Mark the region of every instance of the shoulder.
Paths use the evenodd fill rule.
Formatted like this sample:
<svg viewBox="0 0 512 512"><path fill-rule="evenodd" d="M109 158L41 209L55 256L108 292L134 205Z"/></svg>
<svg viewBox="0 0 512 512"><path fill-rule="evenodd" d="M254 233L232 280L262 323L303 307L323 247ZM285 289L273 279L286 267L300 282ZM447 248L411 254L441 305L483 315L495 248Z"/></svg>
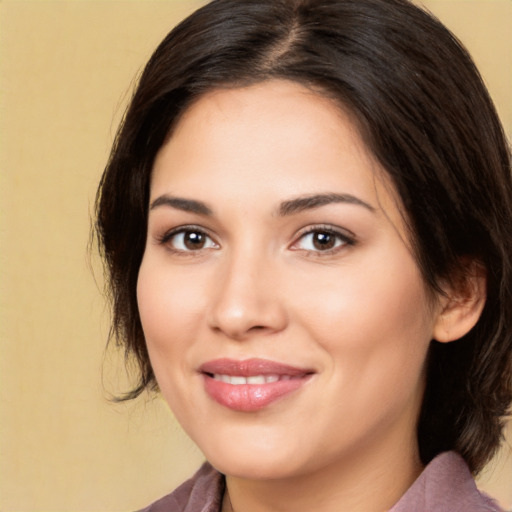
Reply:
<svg viewBox="0 0 512 512"><path fill-rule="evenodd" d="M429 511L444 512L501 512L500 507L490 498L478 490L471 474L464 460L454 452L445 452L433 459L414 483L396 505L389 512L425 512Z"/></svg>
<svg viewBox="0 0 512 512"><path fill-rule="evenodd" d="M194 476L182 484L170 494L160 499L138 512L218 512L222 499L224 491L224 477L208 463L204 463Z"/></svg>

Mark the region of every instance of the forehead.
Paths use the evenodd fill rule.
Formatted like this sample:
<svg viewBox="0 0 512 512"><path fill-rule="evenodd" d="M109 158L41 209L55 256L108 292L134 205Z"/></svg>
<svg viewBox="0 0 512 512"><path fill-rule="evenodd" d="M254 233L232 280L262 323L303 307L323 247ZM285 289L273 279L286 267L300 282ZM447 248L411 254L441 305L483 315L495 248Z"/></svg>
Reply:
<svg viewBox="0 0 512 512"><path fill-rule="evenodd" d="M341 154L344 150L357 151L363 157L368 157L369 153L362 140L349 114L343 111L331 100L296 83L282 80L273 80L242 88L217 89L200 97L183 113L168 139L159 152L154 167L156 172L160 169L163 158L168 155L179 156L181 164L199 160L205 154L211 159L206 167L212 169L217 161L210 158L230 155L229 160L262 161L267 155L274 160L280 155L289 160L307 152L311 156L327 155L326 149L335 149ZM170 157L165 165L171 164Z"/></svg>
<svg viewBox="0 0 512 512"><path fill-rule="evenodd" d="M170 192L187 195L193 192L196 198L208 202L218 199L251 201L251 199L279 201L288 195L334 192L347 193L373 200L377 207L381 206L395 219L397 206L395 191L386 174L364 142L353 115L326 96L296 83L283 80L272 80L247 87L218 89L202 96L185 111L155 160L152 178L151 196Z"/></svg>

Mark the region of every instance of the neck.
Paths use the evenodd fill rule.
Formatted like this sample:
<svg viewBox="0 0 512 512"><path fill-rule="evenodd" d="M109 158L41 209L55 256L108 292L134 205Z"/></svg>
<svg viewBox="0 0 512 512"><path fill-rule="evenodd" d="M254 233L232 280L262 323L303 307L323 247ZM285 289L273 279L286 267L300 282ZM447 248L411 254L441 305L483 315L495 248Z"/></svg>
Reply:
<svg viewBox="0 0 512 512"><path fill-rule="evenodd" d="M395 445L395 450L375 450L375 445L369 446L364 450L359 450L328 466L311 473L281 479L251 480L229 476L226 477L226 490L222 512L298 512L315 510L317 512L338 512L342 510L353 512L383 512L389 510L400 498L423 470L419 458L416 440L412 439Z"/></svg>

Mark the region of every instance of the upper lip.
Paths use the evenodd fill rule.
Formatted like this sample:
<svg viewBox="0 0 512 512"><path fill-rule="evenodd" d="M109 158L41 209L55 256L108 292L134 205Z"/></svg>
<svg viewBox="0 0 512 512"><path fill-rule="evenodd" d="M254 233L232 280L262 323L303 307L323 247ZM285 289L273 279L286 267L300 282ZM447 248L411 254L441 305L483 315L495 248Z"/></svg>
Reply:
<svg viewBox="0 0 512 512"><path fill-rule="evenodd" d="M313 369L297 367L269 360L254 358L242 360L237 360L226 358L222 358L206 362L199 367L199 372L207 374L218 374L248 377L260 375L280 375L299 376L314 373Z"/></svg>

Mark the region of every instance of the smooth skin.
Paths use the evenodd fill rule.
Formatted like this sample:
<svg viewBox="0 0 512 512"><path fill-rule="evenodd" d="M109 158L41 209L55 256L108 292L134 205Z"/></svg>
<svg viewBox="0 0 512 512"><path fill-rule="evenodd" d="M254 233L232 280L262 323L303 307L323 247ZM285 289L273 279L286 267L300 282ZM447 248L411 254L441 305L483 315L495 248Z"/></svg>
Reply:
<svg viewBox="0 0 512 512"><path fill-rule="evenodd" d="M203 96L187 110L156 157L151 183L147 245L140 270L137 293L141 318L153 370L163 395L182 426L216 468L226 474L227 490L222 510L249 511L388 511L422 471L416 439L416 425L425 384L424 365L431 339L447 342L459 338L476 323L485 299L482 278L461 295L447 289L448 296L434 297L427 290L411 250L396 194L386 175L364 144L350 115L321 95L295 83L273 80L245 88L221 89ZM205 392L204 377L197 369L205 362L219 358L244 359L261 358L313 370L313 376L297 390L256 412L239 412L220 405Z"/></svg>

